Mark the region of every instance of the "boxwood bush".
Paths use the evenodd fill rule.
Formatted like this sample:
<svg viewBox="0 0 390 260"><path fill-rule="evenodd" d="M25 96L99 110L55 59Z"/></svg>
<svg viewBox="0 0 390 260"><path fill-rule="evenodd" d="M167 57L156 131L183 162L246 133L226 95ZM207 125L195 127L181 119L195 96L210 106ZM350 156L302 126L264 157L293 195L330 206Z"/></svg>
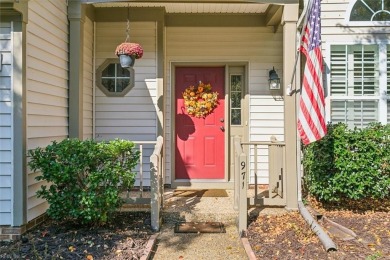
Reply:
<svg viewBox="0 0 390 260"><path fill-rule="evenodd" d="M35 179L39 181L46 181L37 192L37 196L46 199L49 204L47 214L52 218L58 220L74 220L82 224L101 224L107 221L108 216L118 209L122 203L120 193L134 185L135 175L132 171L139 159L139 152L134 149L134 145L131 141L115 140L108 142L98 142L91 140L66 139L60 142L54 142L44 148L39 148L29 151L30 159L28 164L31 169L40 173Z"/></svg>
<svg viewBox="0 0 390 260"><path fill-rule="evenodd" d="M357 129L351 130L344 124L339 123L334 125L328 124L328 134L322 139L303 148L303 152L304 180L309 193L321 201L327 202L348 199L356 200L369 198L376 199L386 199L390 198L390 125L372 124L363 129Z"/></svg>

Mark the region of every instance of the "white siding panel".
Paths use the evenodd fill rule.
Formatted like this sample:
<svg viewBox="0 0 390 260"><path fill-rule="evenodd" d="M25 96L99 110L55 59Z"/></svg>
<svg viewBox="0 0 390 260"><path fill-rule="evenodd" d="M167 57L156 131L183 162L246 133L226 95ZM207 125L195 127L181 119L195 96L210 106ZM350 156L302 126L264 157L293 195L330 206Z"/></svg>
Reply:
<svg viewBox="0 0 390 260"><path fill-rule="evenodd" d="M0 150L2 151L7 150L11 150L12 148L12 140L8 138L3 138L1 139L0 140L0 148L1 146Z"/></svg>
<svg viewBox="0 0 390 260"><path fill-rule="evenodd" d="M0 89L8 89L11 84L11 78L9 77L0 77Z"/></svg>
<svg viewBox="0 0 390 260"><path fill-rule="evenodd" d="M13 146L12 148L13 139L12 132L13 128L12 124L13 113L12 109L13 105L13 90L11 76L13 72L12 61L13 51L11 38L12 26L10 22L2 22L0 25L0 54L3 58L2 63L2 70L0 73L0 225L11 225L12 207L11 209L12 199L12 192L13 162Z"/></svg>
<svg viewBox="0 0 390 260"><path fill-rule="evenodd" d="M11 134L11 126L0 126L0 136L3 138L7 138L7 139L12 137Z"/></svg>
<svg viewBox="0 0 390 260"><path fill-rule="evenodd" d="M0 188L0 200L4 200L3 201L7 200L11 201L11 188L9 187L10 188L6 187L8 188Z"/></svg>
<svg viewBox="0 0 390 260"><path fill-rule="evenodd" d="M11 221L12 221L11 218L11 213L7 212L0 212L0 225L10 225Z"/></svg>
<svg viewBox="0 0 390 260"><path fill-rule="evenodd" d="M0 175L0 188L7 188L11 187L11 182L12 184L11 177L12 176L6 176Z"/></svg>
<svg viewBox="0 0 390 260"><path fill-rule="evenodd" d="M11 205L11 201L7 199L8 200L0 200L0 225L9 225L11 222L11 214L12 210Z"/></svg>
<svg viewBox="0 0 390 260"><path fill-rule="evenodd" d="M54 140L60 141L68 136L68 33L67 7L66 1L60 0L41 1L39 0L31 0L29 3L29 20L27 28L27 92L26 96L27 104L27 149L33 149L37 147L45 147ZM28 209L27 216L28 221L44 213L47 208L47 203L40 199L35 200L35 193L43 182L38 182L28 177L32 173L28 170L28 176L27 205Z"/></svg>
<svg viewBox="0 0 390 260"><path fill-rule="evenodd" d="M0 114L0 126L10 126L11 124L11 115L8 113L4 114Z"/></svg>
<svg viewBox="0 0 390 260"><path fill-rule="evenodd" d="M0 150L0 163L11 163L12 161L12 154L10 150Z"/></svg>
<svg viewBox="0 0 390 260"><path fill-rule="evenodd" d="M130 41L140 43L144 50L144 56L140 59L136 60L134 67L135 75L135 85L133 89L123 97L107 97L100 89L96 88L95 106L96 112L96 140L108 140L118 138L136 141L155 141L157 134L157 82L156 78L157 74L157 65L156 26L155 22L135 22L130 24ZM123 35L126 30L126 22L119 23L96 23L96 67L99 67L107 58L117 58L114 53L116 46L125 40ZM150 151L144 153L144 185L149 185L148 165L146 163L151 152L151 148ZM136 185L139 185L139 179L136 179Z"/></svg>
<svg viewBox="0 0 390 260"><path fill-rule="evenodd" d="M166 61L167 89L165 103L165 111L171 111L172 82L170 78L171 72L170 62L200 62L207 65L207 62L249 62L249 80L248 84L250 97L249 104L249 141L268 141L273 134L280 140L283 140L284 114L283 107L284 103L273 98L270 94L268 88L268 72L274 66L278 74L282 74L282 52L283 34L279 31L275 33L271 28L263 27L230 27L226 28L220 27L168 27L166 31L166 49L167 57ZM165 137L166 181L170 182L171 169L170 156L174 151L170 144L173 130L170 126L172 121L171 115L165 114ZM268 170L260 172L258 180L262 183L268 183ZM268 163L267 155L262 155L260 159L266 164ZM253 180L253 162L251 168L251 183Z"/></svg>
<svg viewBox="0 0 390 260"><path fill-rule="evenodd" d="M11 101L11 91L10 89L8 90L0 90L0 102L4 102Z"/></svg>
<svg viewBox="0 0 390 260"><path fill-rule="evenodd" d="M5 201L0 200L0 210L1 214L3 212L11 212L11 204L9 200L5 200Z"/></svg>
<svg viewBox="0 0 390 260"><path fill-rule="evenodd" d="M93 22L86 16L84 26L84 34L83 63L83 117L83 139L89 139L93 138Z"/></svg>
<svg viewBox="0 0 390 260"><path fill-rule="evenodd" d="M12 163L10 162L0 162L0 175L10 175L11 172L12 174Z"/></svg>

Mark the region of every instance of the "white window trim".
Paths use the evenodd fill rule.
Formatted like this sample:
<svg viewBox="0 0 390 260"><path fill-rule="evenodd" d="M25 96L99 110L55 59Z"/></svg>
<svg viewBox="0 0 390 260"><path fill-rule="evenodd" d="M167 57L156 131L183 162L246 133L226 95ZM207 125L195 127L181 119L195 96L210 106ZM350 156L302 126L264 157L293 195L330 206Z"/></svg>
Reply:
<svg viewBox="0 0 390 260"><path fill-rule="evenodd" d="M96 70L95 78L96 80L95 84L106 96L111 97L122 97L127 96L125 95L129 93L129 91L133 89L135 85L135 73L133 67L127 68L129 70L130 74L129 79L129 83L126 88L121 91L123 92L110 92L102 83L102 79L106 78L114 78L112 77L103 77L102 74L105 68L111 64L119 64L119 59L117 58L107 58ZM128 77L118 77L115 75L114 79L125 79Z"/></svg>
<svg viewBox="0 0 390 260"><path fill-rule="evenodd" d="M356 27L363 26L361 27L370 26L379 26L386 27L390 26L390 21L378 22L380 21L350 21L350 15L353 7L358 0L351 0L346 11L345 19L345 23L347 26Z"/></svg>
<svg viewBox="0 0 390 260"><path fill-rule="evenodd" d="M229 101L230 103L229 108L230 106L229 119L229 124L232 126L242 126L244 122L243 121L243 110L244 94L243 87L244 75L241 73L231 73L233 74L229 74L229 93L231 93L233 92L231 88L232 86L232 76L240 76L242 85L241 86L241 103L240 108L233 108L232 105L232 99L231 101L232 95L230 95ZM237 110L239 109L240 111L240 124L232 124L232 110ZM237 91L236 91L234 92L239 92Z"/></svg>
<svg viewBox="0 0 390 260"><path fill-rule="evenodd" d="M390 122L387 122L387 102L390 98L389 93L387 93L387 49L386 47L388 44L390 49L390 42L386 41L379 41L373 44L365 41L359 42L353 42L349 41L343 42L331 41L333 42L327 42L324 44L326 48L326 73L325 92L327 95L325 98L325 104L326 122L331 122L331 107L330 105L332 100L369 100L378 101L378 122L385 124L390 123ZM331 54L331 45L378 45L379 49L379 63L380 61L379 70L379 91L378 95L370 96L331 96L330 85L330 76Z"/></svg>

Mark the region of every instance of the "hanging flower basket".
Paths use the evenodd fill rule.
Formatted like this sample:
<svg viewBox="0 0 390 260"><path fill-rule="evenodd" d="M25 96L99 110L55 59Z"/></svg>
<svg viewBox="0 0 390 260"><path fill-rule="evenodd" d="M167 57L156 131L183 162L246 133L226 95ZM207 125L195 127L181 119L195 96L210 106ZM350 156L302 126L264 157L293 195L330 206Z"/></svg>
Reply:
<svg viewBox="0 0 390 260"><path fill-rule="evenodd" d="M218 103L218 92L213 92L211 84L205 84L200 82L197 87L193 86L190 86L183 91L184 104L188 115L193 116L199 118L204 118L212 112Z"/></svg>
<svg viewBox="0 0 390 260"><path fill-rule="evenodd" d="M143 54L143 49L138 43L134 43L124 42L117 46L115 53L118 57L120 57L121 66L124 68L130 67L134 65L135 59L138 59L142 58Z"/></svg>

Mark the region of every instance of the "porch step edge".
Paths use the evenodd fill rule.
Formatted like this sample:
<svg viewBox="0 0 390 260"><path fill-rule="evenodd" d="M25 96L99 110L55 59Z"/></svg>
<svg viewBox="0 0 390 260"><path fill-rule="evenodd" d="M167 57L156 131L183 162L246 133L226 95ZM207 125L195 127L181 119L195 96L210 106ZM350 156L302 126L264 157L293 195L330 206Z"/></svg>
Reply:
<svg viewBox="0 0 390 260"><path fill-rule="evenodd" d="M238 217L238 213L218 213L220 214L212 213L203 213L183 212L163 212L162 214L162 218L164 223L168 223L191 222L221 222L227 224L235 224L237 221Z"/></svg>

